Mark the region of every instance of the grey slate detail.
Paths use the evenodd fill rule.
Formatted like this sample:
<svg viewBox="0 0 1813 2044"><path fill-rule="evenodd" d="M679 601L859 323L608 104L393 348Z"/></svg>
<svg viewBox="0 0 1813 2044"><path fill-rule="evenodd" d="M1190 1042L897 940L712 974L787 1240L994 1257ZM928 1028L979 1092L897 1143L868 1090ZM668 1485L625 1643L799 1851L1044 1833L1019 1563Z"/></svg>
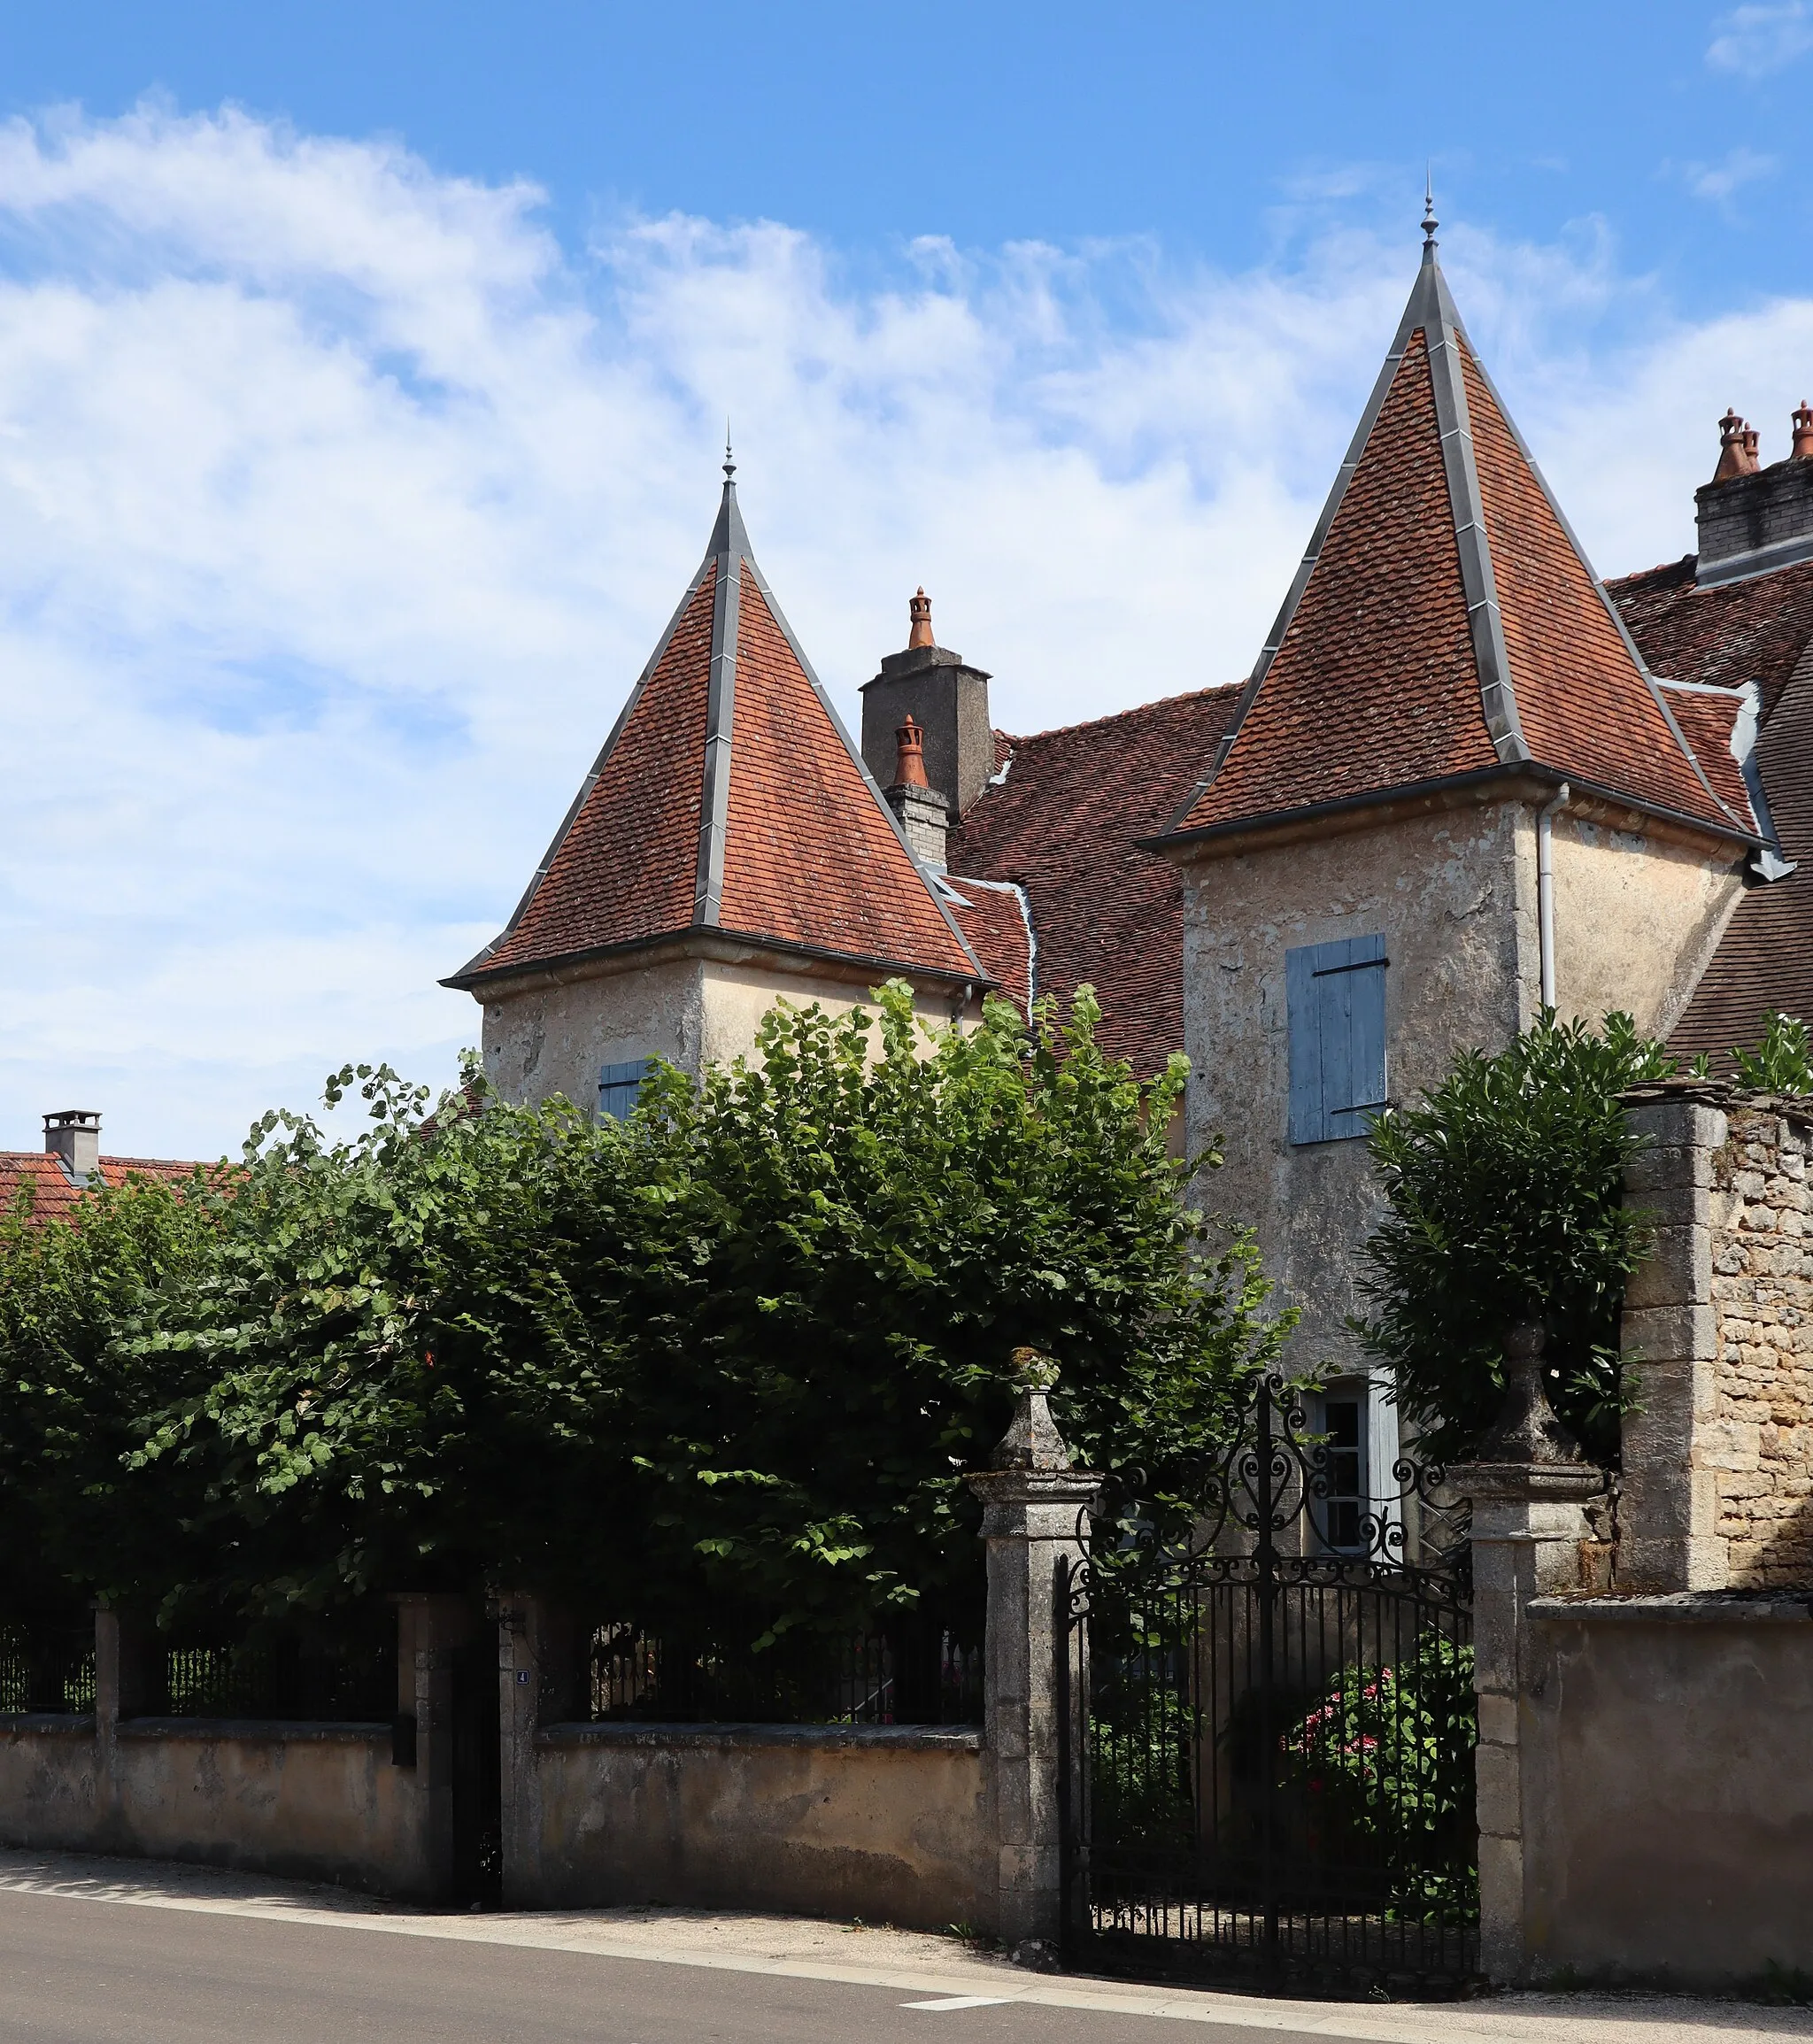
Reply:
<svg viewBox="0 0 1813 2044"><path fill-rule="evenodd" d="M727 474L719 519L713 536L713 553L719 565L714 590L698 864L692 922L694 927L715 927L719 921L723 882L733 733L742 563L748 548L732 482Z"/></svg>

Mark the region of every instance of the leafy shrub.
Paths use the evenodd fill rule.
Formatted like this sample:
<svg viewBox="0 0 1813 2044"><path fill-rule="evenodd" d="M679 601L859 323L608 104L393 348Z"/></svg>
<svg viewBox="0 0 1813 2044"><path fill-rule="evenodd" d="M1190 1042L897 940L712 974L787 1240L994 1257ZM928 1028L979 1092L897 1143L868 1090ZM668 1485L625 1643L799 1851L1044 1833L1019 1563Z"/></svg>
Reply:
<svg viewBox="0 0 1813 2044"><path fill-rule="evenodd" d="M1281 1741L1287 1762L1336 1827L1364 1841L1370 1858L1387 1873L1394 1910L1443 1923L1477 1921L1477 1870L1473 1865L1474 1751L1477 1739L1472 1648L1430 1631L1420 1635L1409 1654L1396 1665L1343 1667L1322 1700Z"/></svg>
<svg viewBox="0 0 1813 2044"><path fill-rule="evenodd" d="M1647 1220L1624 1204L1624 1167L1633 1145L1617 1095L1639 1081L1672 1075L1678 1068L1658 1042L1639 1037L1629 1015L1609 1014L1601 1031L1547 1014L1496 1057L1467 1051L1418 1107L1387 1110L1375 1120L1369 1140L1389 1207L1385 1219L1364 1248L1360 1289L1378 1310L1352 1323L1368 1351L1392 1367L1399 1406L1417 1428L1423 1454L1439 1462L1468 1453L1496 1415L1503 1397L1502 1338L1511 1324L1537 1318L1548 1328L1549 1396L1562 1419L1597 1457L1615 1459L1624 1394L1618 1367L1618 1320L1625 1282L1647 1251Z"/></svg>
<svg viewBox="0 0 1813 2044"><path fill-rule="evenodd" d="M1734 1046L1730 1054L1739 1083L1754 1091L1789 1096L1813 1095L1813 1039L1804 1022L1773 1010L1767 1015L1763 1040L1753 1052Z"/></svg>

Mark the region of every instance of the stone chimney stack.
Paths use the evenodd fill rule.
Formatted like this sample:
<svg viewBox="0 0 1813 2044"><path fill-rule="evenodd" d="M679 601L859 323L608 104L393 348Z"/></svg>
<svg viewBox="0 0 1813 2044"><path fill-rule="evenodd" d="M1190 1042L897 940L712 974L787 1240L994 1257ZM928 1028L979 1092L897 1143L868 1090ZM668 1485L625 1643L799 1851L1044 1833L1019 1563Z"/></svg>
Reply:
<svg viewBox="0 0 1813 2044"><path fill-rule="evenodd" d="M90 1110L61 1110L43 1116L45 1152L58 1156L71 1177L79 1184L85 1184L98 1169L101 1117L98 1112Z"/></svg>
<svg viewBox="0 0 1813 2044"><path fill-rule="evenodd" d="M1758 434L1732 409L1720 420L1720 455L1713 479L1695 493L1699 546L1696 580L1701 586L1711 586L1766 572L1813 557L1813 412L1804 403L1793 415L1793 451L1788 458L1764 467L1760 462Z"/></svg>
<svg viewBox="0 0 1813 2044"><path fill-rule="evenodd" d="M929 599L922 587L909 601L910 636L906 650L883 657L879 673L863 687L862 756L877 784L886 791L899 783L899 733L905 722L913 722L922 736L922 765L931 791L944 791L952 821L960 818L980 795L994 768L993 737L990 721L987 673L968 665L961 655L935 643Z"/></svg>
<svg viewBox="0 0 1813 2044"><path fill-rule="evenodd" d="M922 865L939 873L945 869L950 805L946 796L929 786L924 759L924 733L910 716L897 729L897 763L885 797L899 819L910 848Z"/></svg>

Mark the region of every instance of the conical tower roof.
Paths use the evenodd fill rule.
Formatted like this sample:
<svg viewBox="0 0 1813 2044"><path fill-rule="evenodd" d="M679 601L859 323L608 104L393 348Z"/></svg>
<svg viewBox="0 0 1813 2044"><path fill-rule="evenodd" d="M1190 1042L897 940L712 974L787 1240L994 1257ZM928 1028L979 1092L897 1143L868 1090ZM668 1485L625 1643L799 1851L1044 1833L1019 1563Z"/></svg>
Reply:
<svg viewBox="0 0 1813 2044"><path fill-rule="evenodd" d="M1439 263L1431 220L1420 269L1395 337L1292 588L1207 772L1181 807L1161 843L1233 830L1514 771L1559 781L1754 843L1754 822L1721 800L1609 601L1465 334Z"/></svg>
<svg viewBox="0 0 1813 2044"><path fill-rule="evenodd" d="M783 616L751 551L728 460L721 504L706 553L516 911L498 939L444 984L474 991L505 977L701 931L881 970L983 983L988 979L919 865Z"/></svg>

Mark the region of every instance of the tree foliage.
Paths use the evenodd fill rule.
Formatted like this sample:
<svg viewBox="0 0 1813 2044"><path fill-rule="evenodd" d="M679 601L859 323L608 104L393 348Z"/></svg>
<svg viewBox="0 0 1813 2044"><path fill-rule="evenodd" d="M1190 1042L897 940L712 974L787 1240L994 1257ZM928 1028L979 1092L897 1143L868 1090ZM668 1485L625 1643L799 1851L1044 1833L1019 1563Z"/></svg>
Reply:
<svg viewBox="0 0 1813 2044"><path fill-rule="evenodd" d="M1533 1317L1547 1325L1550 1398L1562 1419L1599 1456L1615 1457L1623 1392L1618 1369L1618 1318L1626 1279L1643 1258L1649 1236L1646 1217L1624 1204L1624 1167L1633 1145L1617 1096L1628 1086L1678 1069L1658 1042L1640 1037L1628 1014L1609 1014L1601 1030L1556 1020L1551 1010L1496 1057L1467 1051L1419 1107L1388 1110L1376 1119L1369 1139L1389 1209L1365 1248L1360 1287L1377 1312L1354 1323L1368 1351L1391 1365L1400 1407L1416 1426L1424 1453L1439 1461L1468 1453L1496 1415L1503 1396L1502 1340L1508 1327Z"/></svg>
<svg viewBox="0 0 1813 2044"><path fill-rule="evenodd" d="M1148 1493L1170 1498L1277 1345L1254 1250L1181 1204L1192 1169L1166 1148L1183 1063L1145 1086L1098 1051L1087 989L1065 1024L991 1004L981 1030L924 1034L899 983L879 991L877 1014L775 1009L752 1058L695 1083L659 1068L627 1122L504 1105L479 1080L435 1106L384 1069L338 1074L329 1101L359 1089L370 1121L356 1140L330 1142L310 1118L266 1116L229 1190L194 1209L204 1246L166 1269L112 1271L88 1324L119 1331L95 1345L142 1423L112 1485L182 1528L175 1544L135 1539L88 1574L136 1596L204 1597L244 1611L318 1606L374 1588L464 1585L484 1570L613 1612L738 1610L773 1629L978 1606L977 1509L961 1473L984 1462L1011 1414L1014 1351L1030 1346L1058 1363L1057 1415L1083 1462L1145 1469ZM0 1271L0 1290L32 1289L28 1256ZM68 1515L74 1500L51 1485L42 1509Z"/></svg>
<svg viewBox="0 0 1813 2044"><path fill-rule="evenodd" d="M1753 1051L1736 1046L1730 1053L1738 1081L1743 1086L1757 1091L1789 1096L1813 1095L1813 1039L1804 1021L1772 1010L1766 1018L1763 1037Z"/></svg>

